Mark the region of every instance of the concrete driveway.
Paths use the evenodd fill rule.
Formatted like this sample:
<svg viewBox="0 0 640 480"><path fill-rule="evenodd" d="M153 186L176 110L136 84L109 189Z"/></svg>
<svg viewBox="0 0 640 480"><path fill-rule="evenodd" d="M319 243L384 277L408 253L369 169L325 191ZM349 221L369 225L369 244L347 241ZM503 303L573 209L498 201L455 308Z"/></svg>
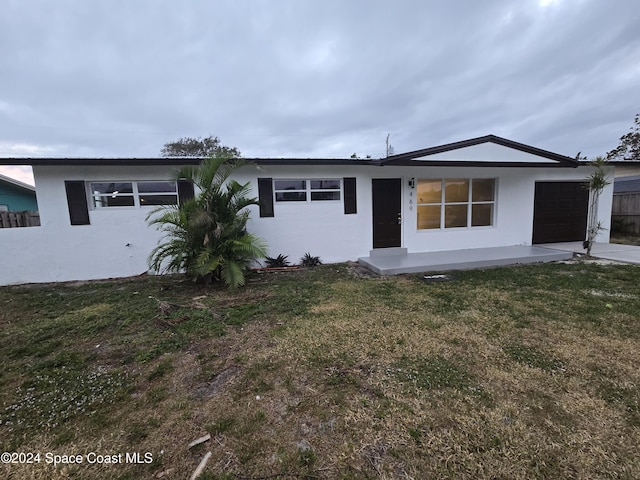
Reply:
<svg viewBox="0 0 640 480"><path fill-rule="evenodd" d="M635 264L640 264L640 246L618 244L600 243L595 243L592 248L592 256L603 259ZM568 251L584 255L586 251L582 246L582 242L565 242L561 243L554 243L537 245L541 247L564 251Z"/></svg>

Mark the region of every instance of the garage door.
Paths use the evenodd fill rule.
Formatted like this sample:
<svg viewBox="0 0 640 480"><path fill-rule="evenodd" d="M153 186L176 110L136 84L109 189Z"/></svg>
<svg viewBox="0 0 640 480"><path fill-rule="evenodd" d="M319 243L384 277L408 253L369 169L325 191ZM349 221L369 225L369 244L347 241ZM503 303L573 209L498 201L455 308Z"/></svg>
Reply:
<svg viewBox="0 0 640 480"><path fill-rule="evenodd" d="M532 243L536 244L545 243L575 241L584 241L587 223L589 191L585 182L535 182L535 188L533 231L533 238Z"/></svg>

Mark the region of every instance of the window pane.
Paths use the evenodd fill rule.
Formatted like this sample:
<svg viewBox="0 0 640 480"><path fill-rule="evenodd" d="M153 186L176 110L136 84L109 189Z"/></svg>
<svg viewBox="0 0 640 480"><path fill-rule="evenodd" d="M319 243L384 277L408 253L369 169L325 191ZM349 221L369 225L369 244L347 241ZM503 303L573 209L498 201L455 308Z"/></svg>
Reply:
<svg viewBox="0 0 640 480"><path fill-rule="evenodd" d="M318 200L340 200L340 191L325 191L327 192L319 191L311 191L311 201Z"/></svg>
<svg viewBox="0 0 640 480"><path fill-rule="evenodd" d="M91 183L91 189L92 193L97 194L108 194L129 193L133 193L132 183L128 182L116 183L118 182L111 182L109 183L106 182L102 183Z"/></svg>
<svg viewBox="0 0 640 480"><path fill-rule="evenodd" d="M131 182L98 182L89 184L92 192L93 204L95 208L129 206L134 206L133 190Z"/></svg>
<svg viewBox="0 0 640 480"><path fill-rule="evenodd" d="M445 203L458 202L468 202L468 198L469 182L467 179L450 179L445 181Z"/></svg>
<svg viewBox="0 0 640 480"><path fill-rule="evenodd" d="M442 180L418 180L417 195L419 204L430 203L441 203Z"/></svg>
<svg viewBox="0 0 640 480"><path fill-rule="evenodd" d="M276 192L275 197L276 195L276 201L280 202L291 201L306 201L306 192Z"/></svg>
<svg viewBox="0 0 640 480"><path fill-rule="evenodd" d="M340 179L323 179L321 180L310 180L310 186L312 190L319 189L340 189Z"/></svg>
<svg viewBox="0 0 640 480"><path fill-rule="evenodd" d="M173 205L177 204L177 195L140 195L140 205L143 206L169 205Z"/></svg>
<svg viewBox="0 0 640 480"><path fill-rule="evenodd" d="M277 180L274 182L275 190L306 190L306 180Z"/></svg>
<svg viewBox="0 0 640 480"><path fill-rule="evenodd" d="M446 205L445 208L445 228L463 227L467 227L467 205Z"/></svg>
<svg viewBox="0 0 640 480"><path fill-rule="evenodd" d="M98 208L105 207L133 206L134 206L134 199L132 195L122 195L113 193L113 195L93 195L94 203L94 207Z"/></svg>
<svg viewBox="0 0 640 480"><path fill-rule="evenodd" d="M417 206L417 229L440 229L440 217L441 207L438 205L432 205L428 206Z"/></svg>
<svg viewBox="0 0 640 480"><path fill-rule="evenodd" d="M494 179L473 179L472 188L472 202L493 201L494 199Z"/></svg>
<svg viewBox="0 0 640 480"><path fill-rule="evenodd" d="M177 192L176 183L174 182L138 182L138 189L139 193L152 193L173 192Z"/></svg>
<svg viewBox="0 0 640 480"><path fill-rule="evenodd" d="M472 206L472 226L488 226L492 225L493 213L493 204L478 204Z"/></svg>

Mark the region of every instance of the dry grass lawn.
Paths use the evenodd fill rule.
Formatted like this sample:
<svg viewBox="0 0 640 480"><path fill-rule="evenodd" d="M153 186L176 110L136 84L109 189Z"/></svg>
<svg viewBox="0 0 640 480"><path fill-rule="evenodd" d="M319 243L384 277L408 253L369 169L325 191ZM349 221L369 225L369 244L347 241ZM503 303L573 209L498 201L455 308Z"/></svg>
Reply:
<svg viewBox="0 0 640 480"><path fill-rule="evenodd" d="M175 277L77 284L0 288L0 349L4 367L0 375L0 442L6 452L42 454L38 463L0 465L0 477L15 479L94 478L98 479L189 478L206 452L212 453L200 479L421 479L640 478L640 267L575 263L524 266L455 273L453 282L425 283L418 275L376 279L358 276L351 265L328 265L306 270L254 275L246 287L236 292L195 286ZM94 453L113 457L138 452L141 463L88 464ZM46 455L82 455L82 464L47 464ZM189 450L189 442L208 433L212 439Z"/></svg>

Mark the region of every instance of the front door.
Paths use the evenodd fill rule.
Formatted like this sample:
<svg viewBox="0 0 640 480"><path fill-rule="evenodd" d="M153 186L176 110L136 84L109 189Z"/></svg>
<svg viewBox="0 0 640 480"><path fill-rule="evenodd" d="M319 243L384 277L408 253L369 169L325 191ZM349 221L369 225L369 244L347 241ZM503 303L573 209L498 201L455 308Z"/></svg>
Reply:
<svg viewBox="0 0 640 480"><path fill-rule="evenodd" d="M372 179L373 234L373 248L397 247L401 247L401 179L397 178L391 179Z"/></svg>

